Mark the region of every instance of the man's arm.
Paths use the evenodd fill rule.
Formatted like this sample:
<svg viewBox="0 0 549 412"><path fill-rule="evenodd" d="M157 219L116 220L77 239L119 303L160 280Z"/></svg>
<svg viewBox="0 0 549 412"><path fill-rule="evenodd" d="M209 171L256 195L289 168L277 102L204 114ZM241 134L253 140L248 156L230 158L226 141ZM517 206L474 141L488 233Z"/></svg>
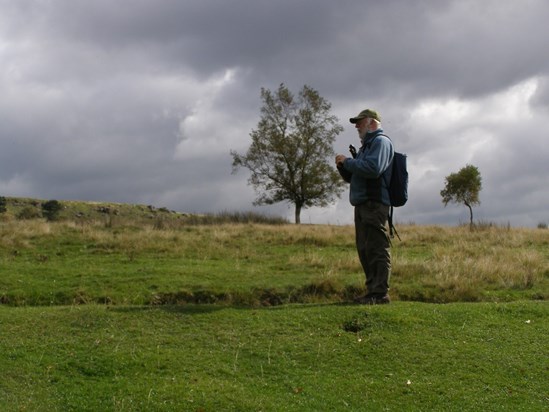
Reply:
<svg viewBox="0 0 549 412"><path fill-rule="evenodd" d="M393 150L390 140L385 137L377 137L372 143L368 153L356 159L347 159L343 160L345 170L352 174L355 173L366 178L377 178L388 168L391 162Z"/></svg>
<svg viewBox="0 0 549 412"><path fill-rule="evenodd" d="M344 163L347 158L347 157L339 153L336 157L336 163L337 169L339 173L345 182L350 183L352 175L352 173L346 170L344 166Z"/></svg>

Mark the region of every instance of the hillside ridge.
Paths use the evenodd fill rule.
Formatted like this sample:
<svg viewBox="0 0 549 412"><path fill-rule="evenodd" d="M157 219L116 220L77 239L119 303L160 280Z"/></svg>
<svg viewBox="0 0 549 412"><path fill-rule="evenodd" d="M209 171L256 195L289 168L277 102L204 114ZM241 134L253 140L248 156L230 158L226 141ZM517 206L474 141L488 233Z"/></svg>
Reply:
<svg viewBox="0 0 549 412"><path fill-rule="evenodd" d="M107 216L117 216L121 218L134 219L154 219L160 216L168 218L169 217L176 219L190 216L188 213L183 213L170 210L165 207L159 207L152 205L135 204L114 202L91 201L69 200L57 200L61 206L59 214L59 220L74 219L83 219L88 220L103 219ZM35 198L13 197L5 197L6 201L6 210L3 214L5 219L15 218L18 219L26 219L42 217L42 207L48 200Z"/></svg>

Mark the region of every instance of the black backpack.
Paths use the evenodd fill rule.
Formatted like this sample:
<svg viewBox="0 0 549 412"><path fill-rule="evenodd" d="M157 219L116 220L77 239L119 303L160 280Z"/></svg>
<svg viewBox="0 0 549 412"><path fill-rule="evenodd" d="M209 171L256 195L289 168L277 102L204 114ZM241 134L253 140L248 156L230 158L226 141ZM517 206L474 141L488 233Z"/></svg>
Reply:
<svg viewBox="0 0 549 412"><path fill-rule="evenodd" d="M405 205L408 199L408 182L407 159L407 155L399 152L395 151L391 167L392 167L392 171L391 180L388 185L391 206L396 207L400 207Z"/></svg>
<svg viewBox="0 0 549 412"><path fill-rule="evenodd" d="M405 205L408 199L408 182L407 159L407 155L399 152L395 151L391 166L392 170L391 179L389 183L387 184L391 206L388 220L390 232L390 236L394 237L393 231L400 240L400 238L393 224L393 207L400 207Z"/></svg>

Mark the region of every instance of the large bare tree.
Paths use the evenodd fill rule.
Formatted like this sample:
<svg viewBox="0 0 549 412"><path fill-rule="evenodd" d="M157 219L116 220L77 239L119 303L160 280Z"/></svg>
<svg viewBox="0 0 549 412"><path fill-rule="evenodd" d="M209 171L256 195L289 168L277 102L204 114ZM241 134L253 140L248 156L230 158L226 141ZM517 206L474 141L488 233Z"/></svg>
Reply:
<svg viewBox="0 0 549 412"><path fill-rule="evenodd" d="M248 168L251 173L249 181L258 195L254 205L271 204L286 201L295 205L295 223L299 225L302 208L315 206L324 207L333 202L340 196L344 185L331 161L334 156L333 143L336 137L343 129L336 116L330 114L331 104L315 90L305 85L295 97L285 85L281 84L275 92L261 88L262 107L260 111L261 115L256 129L250 133L252 141L245 155L230 151L233 158L233 174L240 167Z"/></svg>

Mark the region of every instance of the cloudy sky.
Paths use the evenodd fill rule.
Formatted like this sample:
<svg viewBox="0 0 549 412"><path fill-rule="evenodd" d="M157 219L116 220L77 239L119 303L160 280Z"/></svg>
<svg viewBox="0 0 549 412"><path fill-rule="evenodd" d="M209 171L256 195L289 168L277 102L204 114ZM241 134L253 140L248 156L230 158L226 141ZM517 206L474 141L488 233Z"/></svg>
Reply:
<svg viewBox="0 0 549 412"><path fill-rule="evenodd" d="M397 221L421 224L466 224L469 212L464 205L442 205L440 193L446 176L469 164L477 165L482 177L481 205L474 208L475 219L530 228L549 221L548 161L549 157L549 59L547 55L549 1L541 0L65 0L0 0L0 195L63 200L86 200L148 204L184 212L251 211L293 217L293 209L290 204L253 208L254 192L247 184L248 174L245 168L232 175L230 149L245 153L259 118L261 86L273 90L282 82L296 93L306 83L328 100L345 130L336 138L335 151L346 153L349 143L357 143L357 133L347 119L365 108L377 109L397 149L408 154L410 181L408 205L397 210ZM303 210L302 223L351 224L352 214L347 191L333 207Z"/></svg>

